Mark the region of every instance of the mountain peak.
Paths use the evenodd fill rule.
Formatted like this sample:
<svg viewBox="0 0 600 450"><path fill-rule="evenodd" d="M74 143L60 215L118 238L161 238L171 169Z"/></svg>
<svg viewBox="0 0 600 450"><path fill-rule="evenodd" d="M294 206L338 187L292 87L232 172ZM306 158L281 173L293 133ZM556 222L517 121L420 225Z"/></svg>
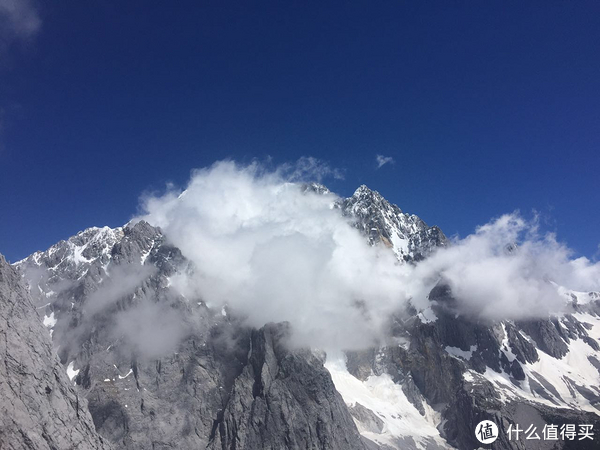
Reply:
<svg viewBox="0 0 600 450"><path fill-rule="evenodd" d="M364 202L374 202L377 206L385 205L389 205L389 203L378 191L370 189L370 188L363 184L362 183L355 191L351 198L357 203Z"/></svg>
<svg viewBox="0 0 600 450"><path fill-rule="evenodd" d="M353 195L353 197L358 196L371 194L375 193L379 194L375 191L372 190L364 184L362 184L356 189Z"/></svg>

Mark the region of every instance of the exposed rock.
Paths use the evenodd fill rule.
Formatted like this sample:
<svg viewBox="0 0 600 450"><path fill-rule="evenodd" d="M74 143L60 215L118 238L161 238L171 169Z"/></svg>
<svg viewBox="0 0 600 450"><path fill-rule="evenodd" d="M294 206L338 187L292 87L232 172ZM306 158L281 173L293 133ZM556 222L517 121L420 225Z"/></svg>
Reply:
<svg viewBox="0 0 600 450"><path fill-rule="evenodd" d="M235 381L226 407L217 424L218 428L209 447L216 449L279 449L283 447L291 449L317 448L322 449L364 449L363 443L345 404L334 386L330 376L320 360L307 350L288 351L282 341L286 334L283 326L268 325L252 333L249 361Z"/></svg>
<svg viewBox="0 0 600 450"><path fill-rule="evenodd" d="M525 321L520 322L518 325L536 342L539 349L556 358L561 358L567 353L568 349L564 339L558 331L556 323L550 319L545 320Z"/></svg>
<svg viewBox="0 0 600 450"><path fill-rule="evenodd" d="M357 403L349 408L351 415L359 421L363 426L365 430L374 433L380 433L383 431L384 423L380 418L369 409L365 408L364 406L359 403Z"/></svg>
<svg viewBox="0 0 600 450"><path fill-rule="evenodd" d="M74 449L90 449L107 450L111 448L96 432L85 400L73 387L53 350L49 334L44 327L18 274L0 254L0 353L2 360L0 367L0 448L13 450Z"/></svg>

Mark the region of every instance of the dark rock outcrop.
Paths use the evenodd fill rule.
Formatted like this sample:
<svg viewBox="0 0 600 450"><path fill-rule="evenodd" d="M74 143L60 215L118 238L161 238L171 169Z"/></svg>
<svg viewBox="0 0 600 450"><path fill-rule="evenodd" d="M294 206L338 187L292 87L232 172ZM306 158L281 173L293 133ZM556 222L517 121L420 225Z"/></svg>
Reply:
<svg viewBox="0 0 600 450"><path fill-rule="evenodd" d="M329 374L318 357L307 350L288 351L283 341L286 331L284 325L268 325L251 334L251 347L248 363L236 379L210 448L215 449L237 449L241 450L286 448L293 449L315 448L324 449L364 449L360 436L341 396L336 390Z"/></svg>

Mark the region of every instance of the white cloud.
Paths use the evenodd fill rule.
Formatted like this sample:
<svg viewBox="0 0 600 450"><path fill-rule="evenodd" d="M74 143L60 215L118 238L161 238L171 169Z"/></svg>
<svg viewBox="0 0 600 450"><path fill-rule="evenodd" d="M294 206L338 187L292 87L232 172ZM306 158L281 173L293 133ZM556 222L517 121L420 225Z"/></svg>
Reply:
<svg viewBox="0 0 600 450"><path fill-rule="evenodd" d="M526 221L517 213L505 215L477 229L475 233L461 240L455 241L452 246L439 251L416 267L415 275L418 280L441 279L449 285L458 302L458 313L490 319L521 319L546 316L550 313L560 313L565 307L564 297L560 296L551 282L578 291L600 290L600 264L591 262L586 258L571 259L573 252L563 244L558 242L553 234L540 235L536 220Z"/></svg>
<svg viewBox="0 0 600 450"><path fill-rule="evenodd" d="M236 311L245 315L249 324L260 327L268 322L290 321L296 343L324 347L332 346L350 348L372 345L380 337L392 313L400 308L407 298L403 288L403 267L396 265L393 254L384 248L369 247L359 232L348 224L333 204L339 198L332 194L321 195L311 192L302 192L298 184L292 183L281 173L297 175L297 171L288 169L268 172L256 164L244 167L231 162L219 162L209 168L195 171L184 195L173 191L161 197L147 198L144 203L147 213L144 219L162 228L167 236L195 265L194 276L183 275L171 281L189 298L199 297L216 308L226 303ZM307 178L310 171L303 171Z"/></svg>
<svg viewBox="0 0 600 450"><path fill-rule="evenodd" d="M409 301L419 309L429 307L428 293L441 280L448 284L456 298L457 313L485 319L524 319L561 311L565 303L550 281L571 289L586 291L600 289L600 266L584 258L572 259L572 252L552 235L539 235L536 221L526 221L517 214L509 214L478 228L475 233L434 254L416 265L398 264L389 248L368 246L364 237L333 206L338 197L331 193L321 195L313 192L303 192L297 181L309 181L310 169L297 171L292 165L269 171L257 164L243 167L229 160L194 172L185 192L171 191L161 196L146 197L143 204L145 220L162 228L168 238L195 265L194 273L173 277L171 281L188 299L202 299L210 306L218 308L225 304L246 318L248 324L258 327L270 322L289 321L296 344L324 348L365 348L384 339L391 316L402 312ZM518 243L511 251L506 245Z"/></svg>
<svg viewBox="0 0 600 450"><path fill-rule="evenodd" d="M394 164L395 160L390 156L384 156L379 154L375 156L378 170L380 168L386 164L391 163L389 164Z"/></svg>
<svg viewBox="0 0 600 450"><path fill-rule="evenodd" d="M166 355L176 349L178 344L192 329L189 323L189 312L178 309L174 304L158 302L154 299L146 297L142 295L131 308L119 312L111 326L111 332L117 338L125 338L123 343L129 345L136 354L149 358L158 358Z"/></svg>
<svg viewBox="0 0 600 450"><path fill-rule="evenodd" d="M114 267L114 273L99 284L98 289L90 294L86 301L84 308L88 317L93 318L94 314L101 312L108 308L112 307L117 301L122 300L123 296L130 295L134 290L138 286L155 272L155 268L148 266L138 266L131 264Z"/></svg>

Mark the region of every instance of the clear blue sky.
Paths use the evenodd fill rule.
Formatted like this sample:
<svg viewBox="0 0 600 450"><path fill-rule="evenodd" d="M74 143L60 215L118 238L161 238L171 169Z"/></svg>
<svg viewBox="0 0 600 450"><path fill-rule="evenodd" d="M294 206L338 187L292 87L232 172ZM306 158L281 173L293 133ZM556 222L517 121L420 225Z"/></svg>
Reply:
<svg viewBox="0 0 600 450"><path fill-rule="evenodd" d="M23 15L0 21L0 146L0 249L12 262L92 225L122 225L135 213L141 192L161 188L168 180L182 186L193 169L226 157L244 161L271 156L275 164L313 155L345 170L345 180L326 183L336 192L348 196L363 182L403 208L440 227L449 235L466 235L493 217L518 209L529 214L534 208L544 216L546 227L582 255L595 256L600 242L600 3L593 1L378 2L106 1L23 2L34 22L18 23ZM395 162L376 170L375 155L393 156Z"/></svg>

